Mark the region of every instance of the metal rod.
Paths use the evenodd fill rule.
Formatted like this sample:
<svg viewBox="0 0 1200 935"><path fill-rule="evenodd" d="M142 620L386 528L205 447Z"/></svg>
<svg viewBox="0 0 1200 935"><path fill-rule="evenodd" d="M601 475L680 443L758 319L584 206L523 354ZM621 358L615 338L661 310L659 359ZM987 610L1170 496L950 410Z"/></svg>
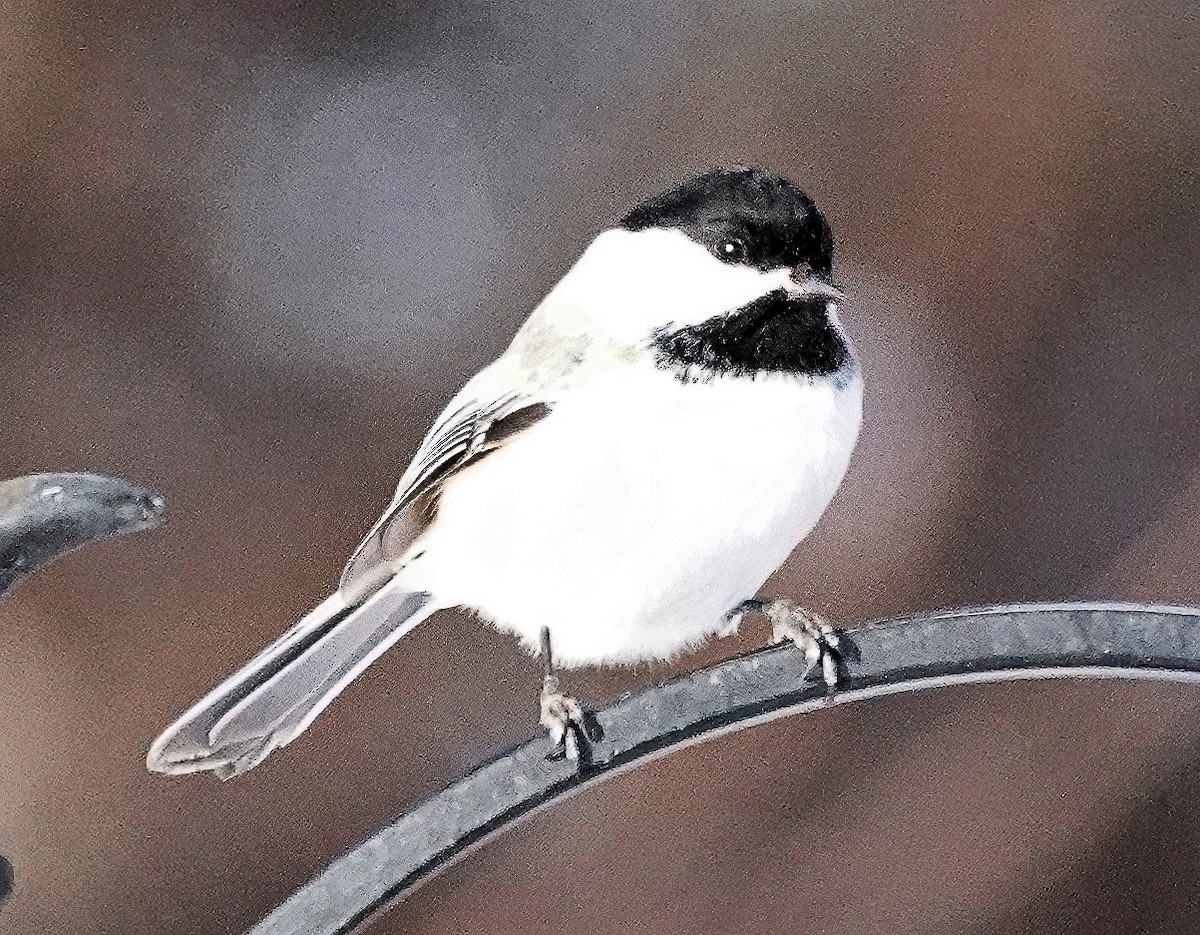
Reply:
<svg viewBox="0 0 1200 935"><path fill-rule="evenodd" d="M0 595L58 557L84 545L114 536L151 528L160 521L165 504L160 496L122 479L95 474L56 473L30 475L0 482Z"/></svg>
<svg viewBox="0 0 1200 935"><path fill-rule="evenodd" d="M605 732L586 768L547 760L550 740L539 736L483 765L402 815L336 861L290 897L252 930L251 935L346 935L382 913L470 851L539 810L557 803L580 789L679 748L777 718L821 709L829 704L822 681L803 679L803 656L792 646L757 651L625 696L597 713ZM920 614L840 631L843 652L839 688L832 704L845 704L892 694L974 682L1068 677L1200 681L1200 609L1118 604L1010 605L1006 606Z"/></svg>

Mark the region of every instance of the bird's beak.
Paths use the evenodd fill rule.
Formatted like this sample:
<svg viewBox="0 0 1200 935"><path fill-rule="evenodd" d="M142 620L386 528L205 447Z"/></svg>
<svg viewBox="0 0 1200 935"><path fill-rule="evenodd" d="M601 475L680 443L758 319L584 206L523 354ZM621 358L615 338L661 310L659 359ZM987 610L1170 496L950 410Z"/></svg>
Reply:
<svg viewBox="0 0 1200 935"><path fill-rule="evenodd" d="M834 301L841 301L844 297L843 293L824 276L812 273L806 270L802 271L793 272L792 280L795 286L791 289L793 295L802 296L823 296Z"/></svg>

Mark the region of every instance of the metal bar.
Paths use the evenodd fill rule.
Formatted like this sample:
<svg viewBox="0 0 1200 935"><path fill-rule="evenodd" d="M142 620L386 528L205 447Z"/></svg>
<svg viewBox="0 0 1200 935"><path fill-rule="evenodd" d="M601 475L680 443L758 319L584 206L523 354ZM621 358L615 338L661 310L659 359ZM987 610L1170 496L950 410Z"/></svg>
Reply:
<svg viewBox="0 0 1200 935"><path fill-rule="evenodd" d="M44 473L0 481L0 596L60 556L79 547L115 536L151 528L159 522L165 503L157 494L119 478L83 473ZM0 854L0 904L5 901L14 886L14 870L9 860Z"/></svg>
<svg viewBox="0 0 1200 935"><path fill-rule="evenodd" d="M0 482L0 595L58 557L82 546L114 536L151 528L159 522L164 506L161 496L121 479L102 475L75 473L54 473L30 475Z"/></svg>
<svg viewBox="0 0 1200 935"><path fill-rule="evenodd" d="M1200 609L1118 604L1018 605L920 614L840 631L843 648L839 691L830 702L821 683L804 679L803 656L790 645L754 652L625 696L598 713L606 736L592 746L590 761L583 767L545 759L552 746L546 737L537 737L480 767L387 825L303 886L253 929L250 935L345 935L361 927L477 846L580 789L681 747L780 717L892 694L973 682L1068 677L1200 681Z"/></svg>

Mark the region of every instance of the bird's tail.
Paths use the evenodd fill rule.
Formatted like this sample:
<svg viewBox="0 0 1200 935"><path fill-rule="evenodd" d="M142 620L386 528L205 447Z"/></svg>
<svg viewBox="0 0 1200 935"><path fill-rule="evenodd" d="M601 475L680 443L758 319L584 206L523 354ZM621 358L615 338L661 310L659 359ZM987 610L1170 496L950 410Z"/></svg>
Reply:
<svg viewBox="0 0 1200 935"><path fill-rule="evenodd" d="M213 690L163 732L150 748L146 765L151 771L174 774L211 770L224 780L257 766L271 751L295 739L336 696L387 648L438 609L427 594L407 592L390 583L356 606L335 593L304 616L295 626Z"/></svg>

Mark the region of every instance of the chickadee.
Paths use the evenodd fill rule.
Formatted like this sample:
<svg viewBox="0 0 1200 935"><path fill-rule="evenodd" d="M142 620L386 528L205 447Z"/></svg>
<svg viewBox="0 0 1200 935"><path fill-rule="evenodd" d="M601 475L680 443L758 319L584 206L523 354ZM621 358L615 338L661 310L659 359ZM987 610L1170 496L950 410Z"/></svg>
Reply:
<svg viewBox="0 0 1200 935"><path fill-rule="evenodd" d="M506 351L462 388L428 432L389 506L350 559L335 593L167 728L148 751L147 768L168 774L211 770L224 779L247 770L296 737L372 661L439 608L467 607L545 659L540 717L562 752L573 756L597 727L586 711L560 691L552 663L562 667L667 659L735 626L748 609L770 616L775 640L796 640L832 682L831 630L816 617L784 601L758 602L751 598L815 525L844 477L861 424L862 384L856 357L837 319L830 226L809 197L787 180L757 167L712 170L637 206L617 225L601 233L525 322Z"/></svg>

